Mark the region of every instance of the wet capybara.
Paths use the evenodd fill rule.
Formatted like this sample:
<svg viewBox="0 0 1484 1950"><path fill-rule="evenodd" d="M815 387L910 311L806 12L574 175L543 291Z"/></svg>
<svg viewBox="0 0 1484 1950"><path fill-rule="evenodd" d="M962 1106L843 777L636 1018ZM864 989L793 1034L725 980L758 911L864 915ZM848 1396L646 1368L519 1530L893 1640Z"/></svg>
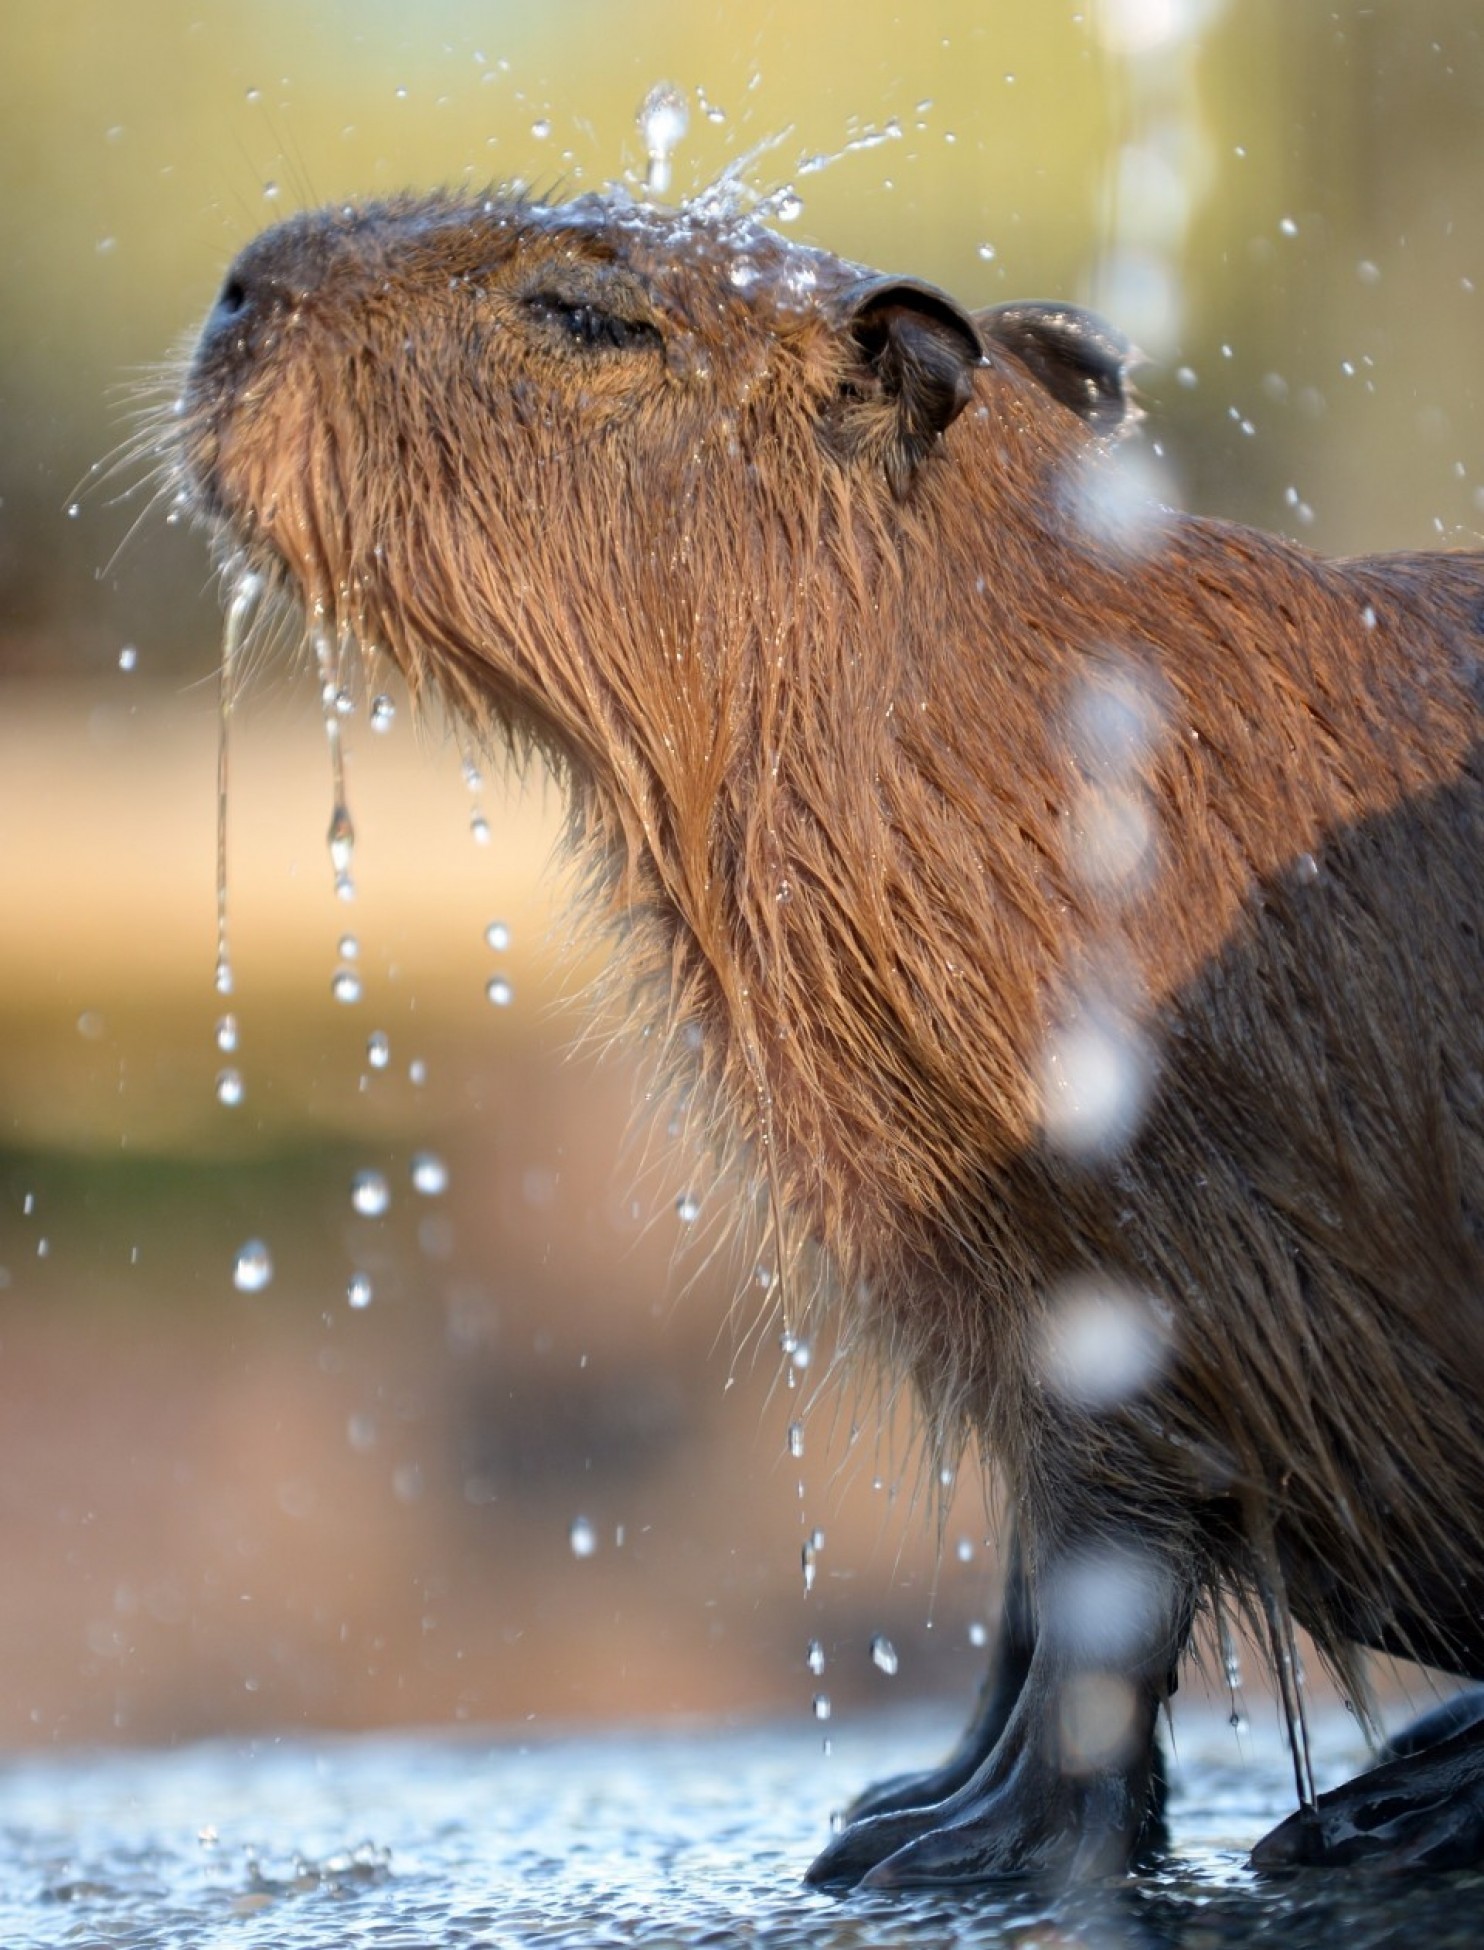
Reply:
<svg viewBox="0 0 1484 1950"><path fill-rule="evenodd" d="M945 1767L867 1792L810 1875L887 1886L1119 1871L1158 1835L1156 1720L1200 1614L1241 1612L1265 1633L1291 1722L1302 1804L1257 1860L1484 1860L1484 1737L1467 1716L1310 1806L1292 1633L1297 1620L1352 1687L1361 1646L1484 1678L1484 985L1479 958L1484 555L1408 554L1329 563L1277 538L1141 500L1114 451L1132 416L1123 340L1089 314L1053 304L970 312L942 292L787 242L733 209L652 207L612 193L558 204L441 194L329 209L280 223L241 252L201 333L169 437L179 475L228 569L262 574L320 627L380 648L484 737L534 744L563 778L593 902L673 1070L706 1098L775 1227L774 1252L796 1286L809 1259L850 1340L913 1385L935 1461L972 1449L1003 1472L1015 1518L1001 1642L973 1724Z"/></svg>

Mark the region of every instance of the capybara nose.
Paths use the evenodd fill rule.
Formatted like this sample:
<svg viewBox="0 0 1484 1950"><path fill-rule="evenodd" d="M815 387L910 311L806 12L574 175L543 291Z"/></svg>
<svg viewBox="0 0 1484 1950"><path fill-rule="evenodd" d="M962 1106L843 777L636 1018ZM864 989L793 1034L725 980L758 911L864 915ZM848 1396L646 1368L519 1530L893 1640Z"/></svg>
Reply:
<svg viewBox="0 0 1484 1950"><path fill-rule="evenodd" d="M336 258L336 230L321 213L294 217L257 237L242 250L227 272L218 296L204 323L197 348L198 360L246 350L266 324L300 307L323 285Z"/></svg>

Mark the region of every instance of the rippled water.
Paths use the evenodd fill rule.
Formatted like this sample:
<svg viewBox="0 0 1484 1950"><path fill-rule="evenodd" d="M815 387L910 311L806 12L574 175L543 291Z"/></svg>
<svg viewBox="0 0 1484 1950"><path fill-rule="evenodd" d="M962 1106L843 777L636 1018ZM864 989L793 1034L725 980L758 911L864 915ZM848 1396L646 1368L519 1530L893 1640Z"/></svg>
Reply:
<svg viewBox="0 0 1484 1950"><path fill-rule="evenodd" d="M1182 1946L1202 1950L1243 1942L1347 1950L1402 1943L1474 1944L1484 1940L1484 1874L1405 1878L1308 1874L1261 1886L1244 1867L1244 1846L1287 1807L1284 1757L1274 1738L1241 1760L1229 1730L1203 1722L1181 1738L1174 1816L1177 1857L1163 1873L1049 1906L1020 1891L957 1899L817 1896L798 1879L825 1831L829 1805L870 1774L923 1758L947 1731L897 1720L843 1728L845 1752L823 1763L817 1738L795 1726L748 1731L559 1738L527 1746L427 1737L202 1746L177 1753L16 1760L0 1776L0 1944L263 1950L336 1945L415 1950L438 1946L752 1946L754 1950L865 1950L865 1946ZM1342 1728L1326 1745L1348 1766L1354 1729Z"/></svg>

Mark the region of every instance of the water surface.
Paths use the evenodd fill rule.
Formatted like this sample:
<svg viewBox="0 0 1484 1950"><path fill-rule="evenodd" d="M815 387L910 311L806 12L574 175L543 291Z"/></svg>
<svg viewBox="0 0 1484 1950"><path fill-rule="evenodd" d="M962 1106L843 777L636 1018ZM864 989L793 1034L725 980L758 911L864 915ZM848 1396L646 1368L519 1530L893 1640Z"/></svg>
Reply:
<svg viewBox="0 0 1484 1950"><path fill-rule="evenodd" d="M706 1946L719 1950L866 1950L872 1946L1152 1947L1210 1950L1246 1942L1328 1950L1484 1942L1484 1873L1413 1878L1312 1873L1262 1884L1245 1868L1245 1846L1290 1804L1287 1762L1275 1735L1238 1741L1223 1723L1199 1719L1178 1731L1173 1860L1161 1873L1050 1905L1016 1889L960 1898L823 1897L800 1885L811 1850L825 1836L830 1806L868 1776L925 1759L948 1738L943 1724L896 1718L839 1728L834 1758L822 1759L818 1733L793 1724L753 1730L575 1735L524 1742L433 1736L206 1745L175 1752L16 1759L0 1775L0 1945L156 1950L306 1950L330 1945L389 1950ZM1357 1751L1353 1726L1340 1725L1319 1742L1340 1775Z"/></svg>

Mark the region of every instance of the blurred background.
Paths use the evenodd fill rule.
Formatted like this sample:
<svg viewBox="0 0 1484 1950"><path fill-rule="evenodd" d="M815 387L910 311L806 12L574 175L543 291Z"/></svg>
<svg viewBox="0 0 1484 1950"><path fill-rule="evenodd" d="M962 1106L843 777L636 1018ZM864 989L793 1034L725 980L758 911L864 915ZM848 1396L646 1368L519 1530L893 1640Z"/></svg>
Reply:
<svg viewBox="0 0 1484 1950"><path fill-rule="evenodd" d="M939 281L969 303L1058 294L1103 305L1144 348L1148 433L1179 498L1337 551L1473 542L1484 519L1479 282L1484 279L1484 51L1477 0L1105 0L735 3L310 0L11 0L0 80L0 1555L0 1745L165 1740L246 1729L789 1711L972 1690L997 1597L980 1489L964 1483L936 1531L904 1418L882 1429L870 1399L813 1391L829 1350L783 1350L727 1255L710 1261L683 1167L665 1172L628 1055L576 1051L594 949L570 935L550 854L559 810L540 782L467 784L456 741L395 707L381 732L362 705L345 723L359 899L337 903L324 844L331 790L315 684L298 655L256 669L234 726L229 857L237 1048L219 1049L214 966L215 679L222 626L203 542L149 503L143 464L105 471L143 397L170 396L154 367L187 344L237 246L302 203L449 180L583 188L643 175L635 109L656 81L686 91L691 126L674 159L677 196L735 166L759 195L792 184L791 232L870 263ZM360 999L331 993L353 932ZM819 1531L809 1594L800 1553Z"/></svg>

